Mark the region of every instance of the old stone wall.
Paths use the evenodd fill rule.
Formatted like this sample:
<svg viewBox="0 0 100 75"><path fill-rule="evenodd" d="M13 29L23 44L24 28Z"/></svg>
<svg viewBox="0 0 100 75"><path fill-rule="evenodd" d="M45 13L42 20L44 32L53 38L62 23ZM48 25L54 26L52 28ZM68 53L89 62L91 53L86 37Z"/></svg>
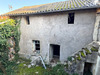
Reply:
<svg viewBox="0 0 100 75"><path fill-rule="evenodd" d="M96 11L91 9L92 10L86 10L74 11L58 13L54 13L38 15L30 15L30 25L27 25L26 22L25 16L22 17L21 22L21 34L20 45L20 49L21 49L19 53L25 54L27 55L31 55L33 54L32 47L32 40L40 40L40 52L44 59L46 57L46 60L49 61L50 53L50 44L55 44L60 45L60 61L65 61L67 58L69 56L80 49L93 41L93 33L95 21L96 13ZM75 17L74 24L68 24L68 13L70 13L73 12L75 13ZM47 57L45 56L47 55Z"/></svg>

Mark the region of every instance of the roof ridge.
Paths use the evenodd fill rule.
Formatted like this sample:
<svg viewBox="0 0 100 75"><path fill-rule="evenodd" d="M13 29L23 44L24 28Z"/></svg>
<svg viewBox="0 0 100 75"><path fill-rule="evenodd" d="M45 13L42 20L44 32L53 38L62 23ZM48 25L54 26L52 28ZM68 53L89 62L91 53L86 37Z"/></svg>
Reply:
<svg viewBox="0 0 100 75"><path fill-rule="evenodd" d="M61 1L49 3L44 4L40 4L41 6L44 5L57 3L62 2L66 2L71 1L69 0L67 1ZM38 5L34 5L30 6L24 6L21 8L25 7L29 7L36 6L40 6Z"/></svg>

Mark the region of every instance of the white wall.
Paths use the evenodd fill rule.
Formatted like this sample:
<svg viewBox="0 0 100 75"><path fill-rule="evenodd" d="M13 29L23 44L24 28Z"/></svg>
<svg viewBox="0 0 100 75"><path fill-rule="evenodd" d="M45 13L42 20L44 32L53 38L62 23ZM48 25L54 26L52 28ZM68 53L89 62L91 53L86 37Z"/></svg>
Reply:
<svg viewBox="0 0 100 75"><path fill-rule="evenodd" d="M41 55L45 58L46 54L48 55L47 57L47 61L49 61L49 54L50 44L56 44L60 45L60 59L61 61L65 61L69 55L70 56L73 53L77 51L78 50L79 50L86 45L92 42L93 38L92 39L93 33L93 32L95 20L96 13L95 10L83 10L79 11L74 11L75 13L75 23L73 24L68 24L68 13L70 12L56 13L47 14L37 15L30 15L30 25L27 25L25 22L25 16L22 17L21 24L21 33L20 48L20 50L21 48L20 53L31 54L33 54L32 49L32 40L40 40L41 51Z"/></svg>

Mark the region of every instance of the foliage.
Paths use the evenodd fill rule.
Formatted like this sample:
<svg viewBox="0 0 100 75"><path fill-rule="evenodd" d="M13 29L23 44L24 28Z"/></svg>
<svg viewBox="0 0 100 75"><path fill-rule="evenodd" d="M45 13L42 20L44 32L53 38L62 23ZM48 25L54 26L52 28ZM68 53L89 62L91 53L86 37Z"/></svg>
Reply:
<svg viewBox="0 0 100 75"><path fill-rule="evenodd" d="M28 66L30 64L26 64L28 63L28 61L26 62L20 63L17 68L18 69L15 69L17 75L43 75L43 72L46 70L42 67L38 66L31 66L29 69Z"/></svg>
<svg viewBox="0 0 100 75"><path fill-rule="evenodd" d="M63 65L67 68L65 69L68 69L68 63L65 65Z"/></svg>
<svg viewBox="0 0 100 75"><path fill-rule="evenodd" d="M68 61L72 61L72 57L68 57L67 59Z"/></svg>
<svg viewBox="0 0 100 75"><path fill-rule="evenodd" d="M12 71L13 72L15 71L13 70L16 65L16 62L18 58L19 44L20 34L19 29L20 21L16 21L12 19L9 19L5 20L6 22L2 24L0 24L0 59L1 57L0 61L2 64L6 71L5 75L7 72L7 75L11 75ZM10 59L8 57L9 53L9 49L11 46L8 42L8 40L12 37L13 37L15 42L15 47L14 48L15 52L14 56L15 54L15 59L12 61L7 60ZM0 73L2 73L2 71L0 68Z"/></svg>
<svg viewBox="0 0 100 75"><path fill-rule="evenodd" d="M31 60L30 59L22 58L24 57L19 57L18 62L28 64L26 65L30 64Z"/></svg>
<svg viewBox="0 0 100 75"><path fill-rule="evenodd" d="M0 25L4 26L5 25L15 26L16 22L15 20L11 19L3 19L5 20L0 20L0 21L5 23L0 24Z"/></svg>
<svg viewBox="0 0 100 75"><path fill-rule="evenodd" d="M49 68L45 71L43 75L68 75L68 73L66 73L64 69L64 65L60 64L57 65L52 68Z"/></svg>
<svg viewBox="0 0 100 75"><path fill-rule="evenodd" d="M98 49L96 47L92 46L91 50L94 51L98 51Z"/></svg>
<svg viewBox="0 0 100 75"><path fill-rule="evenodd" d="M47 69L45 70L43 67L34 65L33 67L30 63L30 60L23 58L19 58L18 62L19 60L19 64L15 66L17 66L18 67L14 68L14 72L12 72L12 75L78 75L77 73L70 74L66 73L65 68L66 67L62 64L57 64L56 66L52 67L51 66L46 64ZM31 67L30 68L27 66L31 65ZM13 73L14 73L15 74L13 74Z"/></svg>
<svg viewBox="0 0 100 75"><path fill-rule="evenodd" d="M30 68L28 68L28 66L30 61L29 61L25 59L21 58L20 60L20 64L18 65L16 66L18 66L15 70L17 75L69 75L69 74L65 72L65 68L63 64L59 64L53 67L49 66L51 65L46 65L47 69L45 70L43 67L39 66L32 66L32 64Z"/></svg>
<svg viewBox="0 0 100 75"><path fill-rule="evenodd" d="M78 75L78 73L74 73L71 75Z"/></svg>
<svg viewBox="0 0 100 75"><path fill-rule="evenodd" d="M81 55L84 57L86 57L82 51L81 50Z"/></svg>
<svg viewBox="0 0 100 75"><path fill-rule="evenodd" d="M86 48L83 49L85 50L87 54L91 54L91 52Z"/></svg>
<svg viewBox="0 0 100 75"><path fill-rule="evenodd" d="M7 20L8 19L0 19L0 22L3 22Z"/></svg>
<svg viewBox="0 0 100 75"><path fill-rule="evenodd" d="M81 58L79 54L77 54L77 60L81 60Z"/></svg>

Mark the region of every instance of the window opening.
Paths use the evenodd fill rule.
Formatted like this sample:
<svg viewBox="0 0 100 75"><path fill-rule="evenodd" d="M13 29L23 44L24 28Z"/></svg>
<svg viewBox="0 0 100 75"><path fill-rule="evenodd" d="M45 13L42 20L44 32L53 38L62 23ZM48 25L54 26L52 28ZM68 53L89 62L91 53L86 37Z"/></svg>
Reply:
<svg viewBox="0 0 100 75"><path fill-rule="evenodd" d="M30 23L29 16L26 16L26 22L29 26Z"/></svg>
<svg viewBox="0 0 100 75"><path fill-rule="evenodd" d="M74 13L69 13L68 16L68 24L74 24Z"/></svg>

